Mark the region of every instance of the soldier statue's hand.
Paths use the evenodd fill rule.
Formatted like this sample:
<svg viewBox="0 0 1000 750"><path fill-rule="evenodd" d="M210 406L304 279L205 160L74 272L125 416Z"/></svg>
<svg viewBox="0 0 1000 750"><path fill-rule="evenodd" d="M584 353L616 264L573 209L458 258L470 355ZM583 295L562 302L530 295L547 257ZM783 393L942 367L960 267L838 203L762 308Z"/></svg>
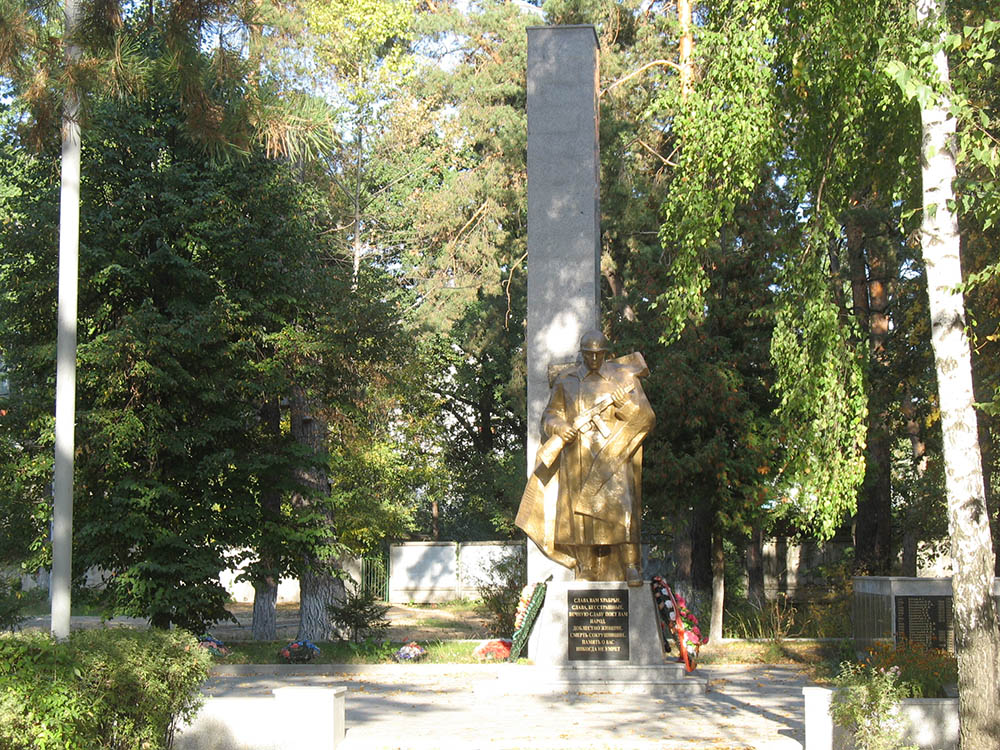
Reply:
<svg viewBox="0 0 1000 750"><path fill-rule="evenodd" d="M564 442L569 443L577 437L579 430L575 428L570 424L566 423L555 428L555 432Z"/></svg>
<svg viewBox="0 0 1000 750"><path fill-rule="evenodd" d="M623 387L619 387L612 394L613 403L616 408L622 407L628 400L628 391Z"/></svg>

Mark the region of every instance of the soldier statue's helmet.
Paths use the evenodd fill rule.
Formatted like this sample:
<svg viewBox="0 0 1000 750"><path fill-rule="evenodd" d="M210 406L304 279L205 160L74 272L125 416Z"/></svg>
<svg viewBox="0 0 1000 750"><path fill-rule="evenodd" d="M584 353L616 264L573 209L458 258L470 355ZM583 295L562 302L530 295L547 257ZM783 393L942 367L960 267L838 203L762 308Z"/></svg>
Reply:
<svg viewBox="0 0 1000 750"><path fill-rule="evenodd" d="M580 342L580 352L610 352L610 345L608 340L601 331L595 329L584 334Z"/></svg>

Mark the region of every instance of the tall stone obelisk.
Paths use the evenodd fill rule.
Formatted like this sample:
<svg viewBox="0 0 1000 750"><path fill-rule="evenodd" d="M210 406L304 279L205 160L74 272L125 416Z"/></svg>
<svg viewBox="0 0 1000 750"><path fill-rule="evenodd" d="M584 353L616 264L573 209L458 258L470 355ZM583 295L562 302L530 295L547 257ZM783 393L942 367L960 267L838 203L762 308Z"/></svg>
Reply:
<svg viewBox="0 0 1000 750"><path fill-rule="evenodd" d="M527 362L528 472L533 470L540 437L540 420L549 396L548 366L552 364L575 361L581 335L600 324L600 242L598 108L598 40L593 25L528 27L527 72L527 193L528 203ZM573 579L573 572L549 559L529 539L528 543L528 581L542 581L551 574L556 581Z"/></svg>
<svg viewBox="0 0 1000 750"><path fill-rule="evenodd" d="M527 84L528 157L528 303L527 326L528 466L532 473L539 444L541 417L550 394L548 366L576 361L581 337L600 323L600 236L598 118L598 42L595 29L589 26L528 27ZM656 609L649 586L631 587L624 581L576 581L574 572L550 560L528 540L528 581L535 583L553 577L529 642L528 654L534 663L530 676L509 674L520 691L560 693L570 690L704 694L705 680L685 680L683 666L665 661Z"/></svg>

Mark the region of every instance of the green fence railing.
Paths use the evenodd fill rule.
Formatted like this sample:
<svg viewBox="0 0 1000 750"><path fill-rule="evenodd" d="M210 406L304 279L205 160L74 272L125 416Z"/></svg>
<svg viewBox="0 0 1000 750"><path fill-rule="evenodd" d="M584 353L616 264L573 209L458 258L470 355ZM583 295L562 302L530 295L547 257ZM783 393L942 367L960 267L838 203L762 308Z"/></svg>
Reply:
<svg viewBox="0 0 1000 750"><path fill-rule="evenodd" d="M384 558L368 557L361 559L361 591L372 594L379 601L388 601L389 581L388 561Z"/></svg>

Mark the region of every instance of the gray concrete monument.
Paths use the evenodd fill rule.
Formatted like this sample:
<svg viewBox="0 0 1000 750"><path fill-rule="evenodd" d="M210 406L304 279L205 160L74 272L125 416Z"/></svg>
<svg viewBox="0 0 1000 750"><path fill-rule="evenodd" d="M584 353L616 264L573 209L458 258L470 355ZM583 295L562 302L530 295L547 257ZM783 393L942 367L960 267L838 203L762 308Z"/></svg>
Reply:
<svg viewBox="0 0 1000 750"><path fill-rule="evenodd" d="M527 66L528 271L527 358L528 442L527 453L529 472L534 468L539 441L538 427L550 393L549 364L575 362L581 335L598 326L600 317L599 286L600 262L598 112L598 42L594 26L529 27ZM550 560L530 540L528 544L528 580L537 581L552 575L554 580L572 580L572 571Z"/></svg>

